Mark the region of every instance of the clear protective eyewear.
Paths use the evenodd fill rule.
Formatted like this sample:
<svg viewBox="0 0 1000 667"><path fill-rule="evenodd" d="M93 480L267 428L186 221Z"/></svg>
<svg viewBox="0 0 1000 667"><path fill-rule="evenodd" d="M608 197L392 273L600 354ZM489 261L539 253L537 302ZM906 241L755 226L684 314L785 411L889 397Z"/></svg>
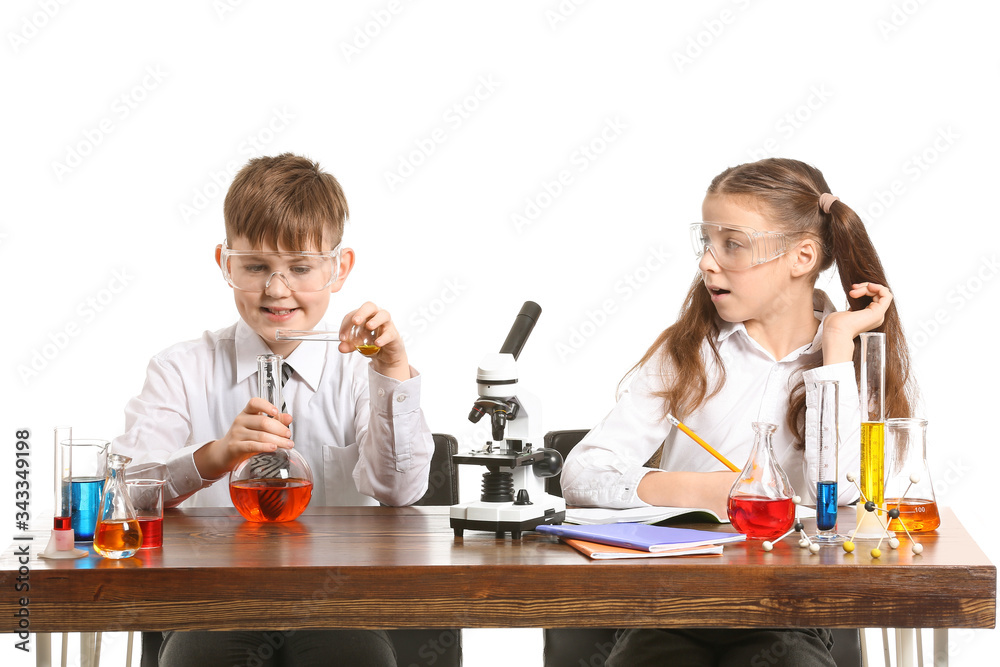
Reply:
<svg viewBox="0 0 1000 667"><path fill-rule="evenodd" d="M709 222L698 222L690 225L691 239L696 256L701 259L707 249L722 269L735 271L744 270L775 259L786 253L788 249L787 237L784 233L767 231L761 232L749 227Z"/></svg>
<svg viewBox="0 0 1000 667"><path fill-rule="evenodd" d="M231 250L226 244L222 244L220 262L224 278L231 286L238 290L260 292L268 288L275 276L279 276L290 290L298 292L318 292L328 288L340 275L341 244L327 252L243 251Z"/></svg>

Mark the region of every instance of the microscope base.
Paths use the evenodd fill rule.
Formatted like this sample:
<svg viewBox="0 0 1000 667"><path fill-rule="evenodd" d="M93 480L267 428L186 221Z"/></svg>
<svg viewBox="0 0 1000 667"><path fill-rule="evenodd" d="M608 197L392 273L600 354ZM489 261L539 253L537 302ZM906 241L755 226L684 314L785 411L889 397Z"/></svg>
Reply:
<svg viewBox="0 0 1000 667"><path fill-rule="evenodd" d="M492 532L499 538L503 538L508 531L513 539L520 539L522 531L531 530L541 524L559 524L565 520L565 503L561 498L549 497L557 502L517 506L513 502L498 503L482 501L453 506L451 510L450 524L454 531L456 537L462 537L465 529Z"/></svg>

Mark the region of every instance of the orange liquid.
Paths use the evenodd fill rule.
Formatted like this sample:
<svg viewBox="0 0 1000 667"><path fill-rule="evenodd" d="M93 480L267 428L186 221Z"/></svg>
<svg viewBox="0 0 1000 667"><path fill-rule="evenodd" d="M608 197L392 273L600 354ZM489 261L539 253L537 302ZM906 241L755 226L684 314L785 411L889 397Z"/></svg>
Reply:
<svg viewBox="0 0 1000 667"><path fill-rule="evenodd" d="M299 478L288 479L255 479L236 482L230 485L230 492L234 505L243 517L250 521L259 522L280 522L294 520L302 513L310 501L312 490L312 482Z"/></svg>
<svg viewBox="0 0 1000 667"><path fill-rule="evenodd" d="M903 526L912 533L926 532L937 529L940 525L940 516L936 502L922 499L910 499L900 503L900 498L887 498L885 506L888 510L894 509L898 506L900 513L899 519L890 520L887 530L903 532Z"/></svg>
<svg viewBox="0 0 1000 667"><path fill-rule="evenodd" d="M97 526L93 541L94 549L103 556L110 558L127 558L131 556L140 548L142 541L142 533L138 521L131 520L129 521L100 521Z"/></svg>
<svg viewBox="0 0 1000 667"><path fill-rule="evenodd" d="M380 346L376 345L359 345L355 347L362 355L367 356L372 356L380 351Z"/></svg>

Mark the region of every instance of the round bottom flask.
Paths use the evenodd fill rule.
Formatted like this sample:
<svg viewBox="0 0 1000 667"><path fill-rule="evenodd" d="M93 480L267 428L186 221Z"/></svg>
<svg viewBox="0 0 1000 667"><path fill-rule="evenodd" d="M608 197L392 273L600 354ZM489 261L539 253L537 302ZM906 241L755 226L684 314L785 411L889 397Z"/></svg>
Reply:
<svg viewBox="0 0 1000 667"><path fill-rule="evenodd" d="M258 454L243 461L230 474L230 495L235 507L246 520L257 522L281 522L294 520L302 513L310 501L313 487L312 474L306 461L294 450L280 449L275 452Z"/></svg>
<svg viewBox="0 0 1000 667"><path fill-rule="evenodd" d="M230 495L235 507L246 520L256 522L280 522L294 520L302 513L310 501L313 487L312 472L306 460L293 449L278 449L274 452L256 454L242 461L230 474ZM258 355L258 395L283 411L285 406L282 396L283 360L279 354Z"/></svg>

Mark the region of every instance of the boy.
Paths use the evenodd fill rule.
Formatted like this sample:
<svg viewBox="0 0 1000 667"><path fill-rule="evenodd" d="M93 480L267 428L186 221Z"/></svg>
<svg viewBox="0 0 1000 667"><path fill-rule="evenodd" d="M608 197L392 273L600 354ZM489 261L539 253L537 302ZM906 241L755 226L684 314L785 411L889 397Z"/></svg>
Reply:
<svg viewBox="0 0 1000 667"><path fill-rule="evenodd" d="M232 289L241 319L235 325L169 348L151 359L142 393L126 405L126 432L112 443L113 451L133 457L130 475L156 469L165 477L164 496L166 506L232 506L226 476L247 455L294 447L313 468L313 505L411 504L426 492L433 440L420 408L420 377L408 362L404 345L389 314L370 302L347 314L340 325L341 342L337 351L330 345L275 340L277 329L313 330L321 323L333 292L340 291L355 261L354 251L339 247L348 210L344 194L334 177L306 158L287 154L253 159L236 175L224 202L226 243L216 248L215 259ZM321 656L344 651L343 643L352 644L372 664L395 664L374 657L388 640L383 633L299 632L285 646L301 643ZM285 411L256 396L256 357L271 352L282 355L293 371L283 387ZM200 633L168 633L161 652L161 664L185 664L188 659L206 664L206 650L226 643L218 632L199 640ZM368 364L345 339L353 324L379 330L379 351ZM244 658L247 644L225 648ZM222 633L232 638L253 633Z"/></svg>

